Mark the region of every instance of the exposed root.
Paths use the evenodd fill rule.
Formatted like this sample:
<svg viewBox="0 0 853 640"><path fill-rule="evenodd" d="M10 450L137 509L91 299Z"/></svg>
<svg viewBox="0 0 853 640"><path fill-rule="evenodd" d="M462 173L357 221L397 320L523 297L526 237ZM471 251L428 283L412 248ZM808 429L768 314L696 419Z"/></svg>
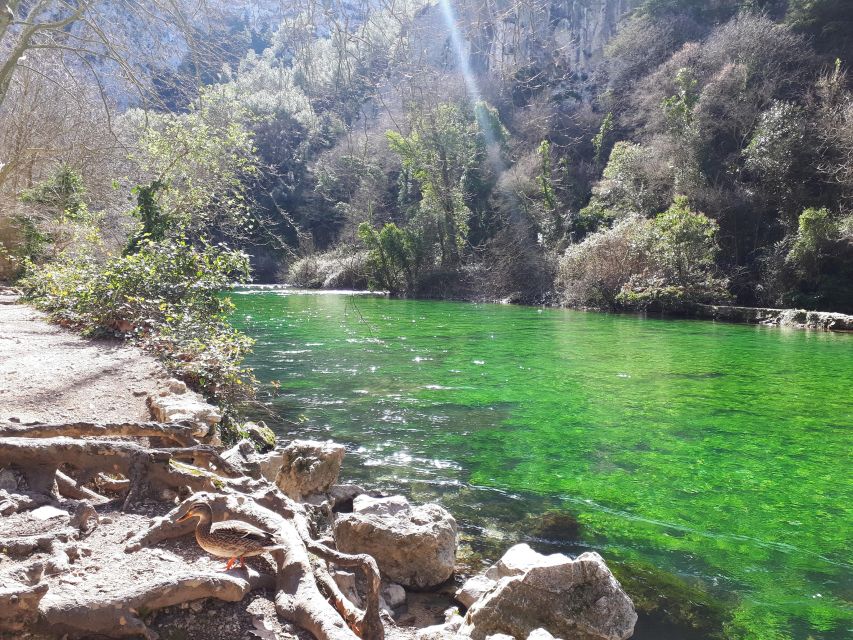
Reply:
<svg viewBox="0 0 853 640"><path fill-rule="evenodd" d="M64 464L92 475L98 473L121 474L131 480L125 506L132 504L134 500L150 495L155 498L162 497L164 492L171 492L170 498L183 486L195 491L213 490L225 486L228 481L216 474L185 464L175 462L169 450L148 449L132 442L105 440L79 440L66 437L36 438L8 437L0 439L0 467L10 467L19 471L33 492L53 496L58 468ZM243 486L243 479L234 479L229 482L237 486Z"/></svg>
<svg viewBox="0 0 853 640"><path fill-rule="evenodd" d="M60 495L67 498L78 500L90 500L96 503L101 503L109 501L109 499L83 486L81 486L72 478L65 474L61 471L57 470L55 476L58 490Z"/></svg>
<svg viewBox="0 0 853 640"><path fill-rule="evenodd" d="M70 437L159 437L175 443L181 447L190 447L199 444L193 433L193 427L184 423L162 423L152 422L130 423L103 423L75 422L73 423L32 423L24 424L0 423L0 438L18 437L48 438L65 436Z"/></svg>
<svg viewBox="0 0 853 640"><path fill-rule="evenodd" d="M182 603L205 598L213 598L231 602L238 601L254 589L271 587L275 581L271 576L251 570L236 574L207 571L202 571L177 578L161 577L144 583L131 583L119 594L113 597L96 601L85 599L68 600L47 598L40 608L41 617L40 628L51 633L69 632L107 635L117 637L140 635L152 639L157 638L157 634L148 628L140 617L140 611L150 611Z"/></svg>
<svg viewBox="0 0 853 640"><path fill-rule="evenodd" d="M111 598L94 600L41 592L37 628L52 633L71 631L76 633L156 636L145 625L139 613L210 596L234 601L263 584L276 587L275 604L278 615L312 633L319 640L384 640L384 629L379 616L379 570L371 556L343 554L313 539L306 509L286 496L268 481L248 479L211 448L197 445L171 449L148 448L127 440L83 439L50 435L49 425L29 425L30 436L0 436L0 468L16 469L30 489L49 498L57 493L74 498L102 501L106 498L82 485L93 479L99 487L116 492L126 489L124 509L146 497L173 499L184 492L192 495L128 541L124 549L129 552L192 532L194 522L176 522L192 503L203 500L211 506L215 520L238 518L275 534L277 545L271 552L276 561L276 575L213 573L204 571L185 576L130 583ZM29 539L5 541L23 556L42 549L51 555L44 563L49 574L62 573L76 556L79 530L69 529ZM367 603L364 612L346 599L328 573L325 563L362 570L368 585ZM77 503L71 524L86 533L98 524L98 515L87 500ZM81 430L93 433L105 425L87 425ZM76 480L59 469L71 468ZM309 552L321 560L312 564Z"/></svg>
<svg viewBox="0 0 853 640"><path fill-rule="evenodd" d="M188 533L193 529L192 523L178 523L177 519L195 502L202 500L209 504L216 520L230 519L236 517L269 531L275 532L280 548L273 552L278 568L276 582L276 608L281 617L302 627L321 640L350 640L359 637L369 640L383 640L384 632L379 616L379 574L374 560L365 556L353 556L332 550L312 540L307 534L308 528L305 510L268 484L250 496L237 494L196 494L166 515L155 520L149 528L129 540L125 548L128 552ZM309 544L311 552L324 560L331 560L342 566L358 567L367 572L369 588L367 612L362 612L346 601L337 589L329 589L333 602L332 606L319 590L318 583L328 587L325 571L317 573L309 558ZM269 505L282 509L269 509Z"/></svg>

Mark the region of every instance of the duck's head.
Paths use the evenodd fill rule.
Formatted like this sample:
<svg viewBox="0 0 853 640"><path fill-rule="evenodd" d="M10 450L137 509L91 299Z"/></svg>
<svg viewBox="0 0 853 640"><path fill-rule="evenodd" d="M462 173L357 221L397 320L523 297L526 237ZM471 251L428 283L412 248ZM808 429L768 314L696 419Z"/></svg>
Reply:
<svg viewBox="0 0 853 640"><path fill-rule="evenodd" d="M178 519L177 522L183 522L193 517L198 518L203 521L212 518L212 512L210 507L207 503L199 502L192 505L185 514Z"/></svg>

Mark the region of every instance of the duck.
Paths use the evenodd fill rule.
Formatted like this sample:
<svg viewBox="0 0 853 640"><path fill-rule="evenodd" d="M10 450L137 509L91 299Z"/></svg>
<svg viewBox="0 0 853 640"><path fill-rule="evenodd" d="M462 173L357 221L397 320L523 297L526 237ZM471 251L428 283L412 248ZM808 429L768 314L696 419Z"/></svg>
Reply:
<svg viewBox="0 0 853 640"><path fill-rule="evenodd" d="M193 518L198 518L195 533L197 543L206 552L217 557L228 558L224 571L229 571L239 558L241 568L246 568L244 558L259 555L267 551L281 548L272 534L243 521L233 520L213 523L213 515L209 503L199 502L192 505L186 513L176 521L183 522Z"/></svg>

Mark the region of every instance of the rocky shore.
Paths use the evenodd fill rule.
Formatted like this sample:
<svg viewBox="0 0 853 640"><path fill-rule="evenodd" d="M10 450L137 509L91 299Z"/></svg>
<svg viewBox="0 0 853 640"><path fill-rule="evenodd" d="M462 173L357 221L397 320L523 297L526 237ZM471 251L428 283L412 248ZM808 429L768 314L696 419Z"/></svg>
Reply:
<svg viewBox="0 0 853 640"><path fill-rule="evenodd" d="M457 524L451 513L438 504L412 505L404 496L387 496L339 480L345 449L337 443L300 440L279 443L265 425L248 423L240 430L245 439L225 450L216 435L220 412L141 356L152 377L131 380L124 398L125 419L119 401L109 423L91 420L106 400L96 393L83 411L42 400L47 410L41 418L36 399L16 393L25 380L34 387L45 382L5 360L1 372L5 402L0 424L0 638L116 637L207 638L431 639L435 638L620 640L631 637L637 617L631 600L597 553L585 553L574 559L561 554L541 555L523 544L512 547L489 570L463 581L457 577ZM200 548L180 517L198 500L210 504L215 521L244 520L276 535L281 547L227 571ZM22 327L49 340L67 340L70 352L93 356L100 346L48 326L19 307L12 316L26 324L0 323L4 353L20 359L31 346L13 340ZM51 360L68 356L59 348L39 355L46 376L64 365ZM109 361L113 387L122 394L124 369ZM147 407L148 421L138 420L139 405Z"/></svg>

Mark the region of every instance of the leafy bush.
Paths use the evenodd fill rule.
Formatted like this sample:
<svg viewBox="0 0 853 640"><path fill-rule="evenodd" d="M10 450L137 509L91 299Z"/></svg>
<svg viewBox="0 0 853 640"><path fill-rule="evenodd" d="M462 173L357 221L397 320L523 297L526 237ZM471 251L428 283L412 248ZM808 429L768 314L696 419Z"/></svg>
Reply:
<svg viewBox="0 0 853 640"><path fill-rule="evenodd" d="M565 303L574 306L609 308L676 310L692 303L719 303L729 300L728 281L715 275L715 259L718 248L716 242L717 224L702 214L690 211L686 198L678 196L669 209L650 220L635 216L622 219L611 228L591 235L584 242L571 246L560 261L558 283Z"/></svg>
<svg viewBox="0 0 853 640"><path fill-rule="evenodd" d="M365 289L368 285L368 257L365 251L348 251L343 247L330 252L306 256L297 260L291 264L284 278L288 283L296 286L313 289Z"/></svg>
<svg viewBox="0 0 853 640"><path fill-rule="evenodd" d="M222 245L193 246L182 240L172 240L159 243L143 242L136 253L112 258L101 264L88 257L65 257L38 268L32 267L20 283L27 299L62 323L82 330L89 335L108 335L131 338L163 359L169 369L228 408L230 404L252 393L253 379L250 372L240 364L252 341L228 325L227 316L233 307L229 299L218 294L232 283L248 280L249 271L247 255Z"/></svg>
<svg viewBox="0 0 853 640"><path fill-rule="evenodd" d="M569 306L603 308L617 308L617 295L634 274L642 273L646 266L649 241L648 222L639 216L631 215L619 221L611 228L593 233L582 242L570 246L559 262L557 284L563 302Z"/></svg>
<svg viewBox="0 0 853 640"><path fill-rule="evenodd" d="M789 292L782 300L787 304L813 309L835 309L845 312L853 311L853 219L852 215L836 219L827 208L808 208L800 214L798 229L785 259L785 264L789 277Z"/></svg>
<svg viewBox="0 0 853 640"><path fill-rule="evenodd" d="M579 220L588 228L597 221L601 222L632 213L647 215L662 209L671 197L672 172L668 165L652 148L628 142L620 141L613 146L608 162L603 172L603 179L593 188L593 196L588 206L580 211Z"/></svg>
<svg viewBox="0 0 853 640"><path fill-rule="evenodd" d="M392 223L387 223L380 231L376 231L366 222L359 227L359 237L368 249L368 268L371 286L385 289L393 295L410 294L416 290L423 252L416 235L407 230L401 229Z"/></svg>

